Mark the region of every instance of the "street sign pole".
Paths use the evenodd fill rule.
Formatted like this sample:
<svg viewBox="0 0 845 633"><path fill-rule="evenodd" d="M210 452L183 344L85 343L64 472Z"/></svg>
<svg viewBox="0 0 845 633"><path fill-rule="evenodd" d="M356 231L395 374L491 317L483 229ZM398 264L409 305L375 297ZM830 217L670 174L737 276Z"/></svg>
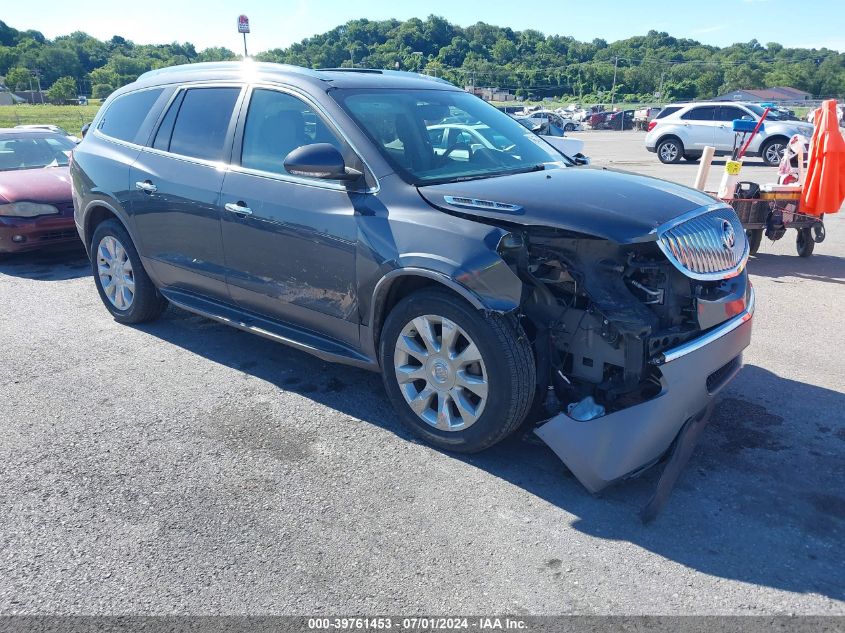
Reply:
<svg viewBox="0 0 845 633"><path fill-rule="evenodd" d="M245 60L248 56L247 47L247 40L246 36L250 31L249 18L245 15L240 15L238 18L238 32L243 35L244 49L244 56Z"/></svg>

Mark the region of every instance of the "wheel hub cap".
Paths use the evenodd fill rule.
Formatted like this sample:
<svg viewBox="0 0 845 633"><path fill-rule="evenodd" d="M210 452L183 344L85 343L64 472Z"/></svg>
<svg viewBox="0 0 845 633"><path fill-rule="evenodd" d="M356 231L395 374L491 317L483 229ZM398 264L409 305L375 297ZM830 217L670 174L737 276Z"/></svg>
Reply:
<svg viewBox="0 0 845 633"><path fill-rule="evenodd" d="M126 310L130 308L134 299L135 287L134 272L126 250L119 240L113 236L107 235L100 242L96 250L97 262L97 273L103 290L110 303L119 310Z"/></svg>
<svg viewBox="0 0 845 633"><path fill-rule="evenodd" d="M481 415L487 402L488 390L486 370L478 348L465 331L452 321L436 315L424 315L414 319L405 326L397 339L394 357L394 369L402 395L417 416L432 427L445 431L457 431L469 428Z"/></svg>

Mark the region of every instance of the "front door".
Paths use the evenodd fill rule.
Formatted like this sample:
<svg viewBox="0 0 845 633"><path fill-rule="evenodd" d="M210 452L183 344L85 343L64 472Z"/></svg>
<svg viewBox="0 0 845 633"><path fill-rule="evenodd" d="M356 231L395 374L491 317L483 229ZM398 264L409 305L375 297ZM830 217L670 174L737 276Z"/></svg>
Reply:
<svg viewBox="0 0 845 633"><path fill-rule="evenodd" d="M160 124L151 147L141 151L130 171L130 181L133 217L141 240L141 253L148 260L160 282L165 286L189 291L219 299L228 299L225 277L221 223L220 193L225 172L223 165L228 159L234 127L233 114L242 91L241 87L190 88L177 94Z"/></svg>
<svg viewBox="0 0 845 633"><path fill-rule="evenodd" d="M331 143L343 153L348 166L358 160L315 109L296 95L278 89L256 88L251 94L245 120L239 124L232 169L225 176L221 199L224 209L222 232L230 295L237 304L258 313L302 327L330 333L333 338L347 343L358 344L358 301L355 270L358 233L354 200L367 194L351 192L342 182L295 177L285 171L283 163L289 151L310 143Z"/></svg>
<svg viewBox="0 0 845 633"><path fill-rule="evenodd" d="M736 106L731 105L719 106L715 131L714 145L718 151L732 151L736 140L736 135L733 131L733 121L745 117L750 118L750 114L744 110Z"/></svg>

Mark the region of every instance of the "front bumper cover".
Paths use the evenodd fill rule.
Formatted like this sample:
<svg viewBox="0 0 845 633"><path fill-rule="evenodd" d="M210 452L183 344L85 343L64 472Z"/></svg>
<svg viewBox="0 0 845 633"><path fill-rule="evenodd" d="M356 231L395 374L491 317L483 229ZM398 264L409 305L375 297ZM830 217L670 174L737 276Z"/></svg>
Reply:
<svg viewBox="0 0 845 633"><path fill-rule="evenodd" d="M30 218L10 217L6 216L0 217L0 253L10 253L34 250L56 244L71 242L79 240L73 218L54 215Z"/></svg>
<svg viewBox="0 0 845 633"><path fill-rule="evenodd" d="M598 492L613 482L653 464L666 452L687 422L698 416L711 405L718 392L738 373L742 365L742 352L750 343L754 306L754 292L751 288L745 310L702 336L666 352L654 362L661 369L663 389L657 397L634 406L588 421L577 421L562 413L550 419L534 431L560 458L580 482L591 492Z"/></svg>

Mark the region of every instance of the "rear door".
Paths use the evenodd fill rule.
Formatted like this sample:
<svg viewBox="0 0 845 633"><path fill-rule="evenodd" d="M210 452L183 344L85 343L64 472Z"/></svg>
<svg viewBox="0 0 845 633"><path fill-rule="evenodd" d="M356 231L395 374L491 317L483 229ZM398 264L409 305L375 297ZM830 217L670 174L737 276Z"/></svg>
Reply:
<svg viewBox="0 0 845 633"><path fill-rule="evenodd" d="M142 253L149 261L161 283L166 286L186 290L217 299L227 299L221 227L220 191L230 155L235 123L235 113L243 90L240 84L202 87L188 87L178 91L165 111L149 146L143 149L132 166L130 176L133 215L142 243Z"/></svg>
<svg viewBox="0 0 845 633"><path fill-rule="evenodd" d="M685 149L700 152L706 146L714 144L717 106L698 106L692 108L680 116L684 133L683 141Z"/></svg>

